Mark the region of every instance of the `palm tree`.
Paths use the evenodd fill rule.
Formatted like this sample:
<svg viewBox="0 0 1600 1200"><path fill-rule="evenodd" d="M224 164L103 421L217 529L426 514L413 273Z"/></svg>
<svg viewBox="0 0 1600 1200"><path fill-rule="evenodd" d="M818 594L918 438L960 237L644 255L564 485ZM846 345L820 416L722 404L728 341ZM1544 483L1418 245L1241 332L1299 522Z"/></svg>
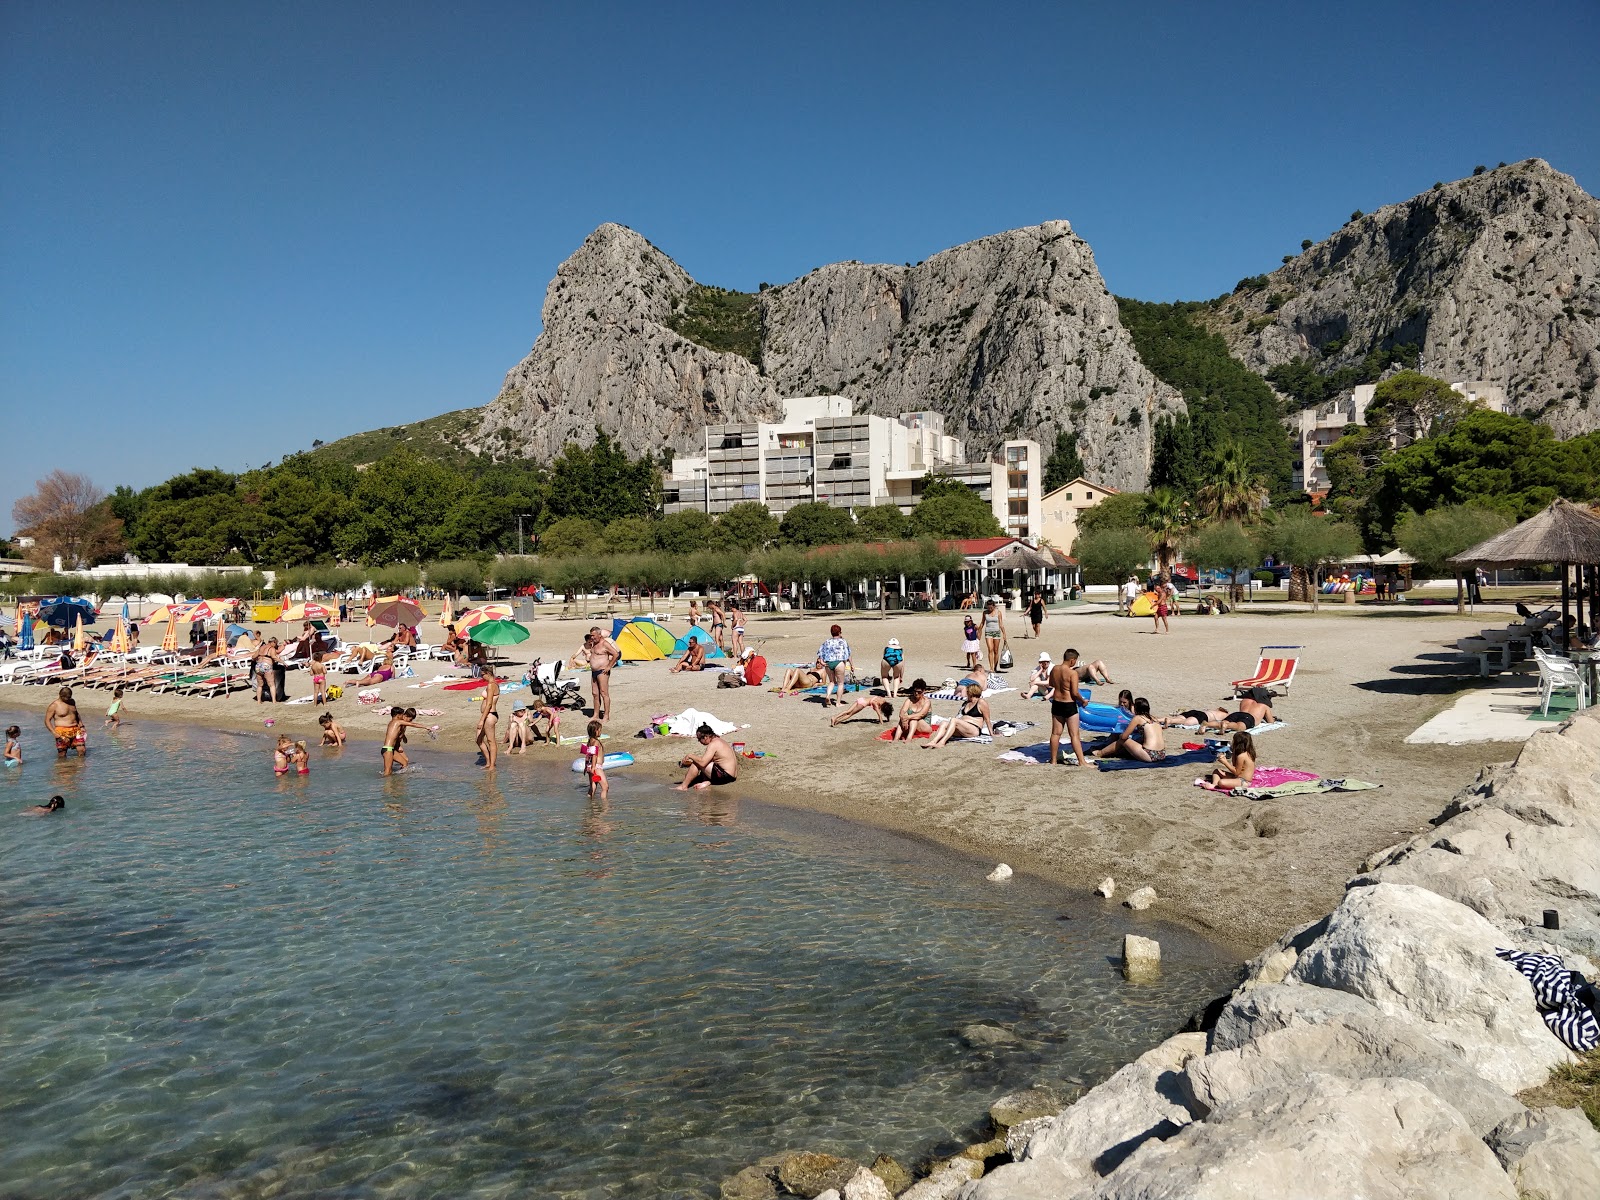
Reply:
<svg viewBox="0 0 1600 1200"><path fill-rule="evenodd" d="M1184 528L1189 522L1188 505L1171 489L1162 487L1154 490L1146 498L1143 522L1144 527L1149 534L1160 572L1167 575L1176 558Z"/></svg>
<svg viewBox="0 0 1600 1200"><path fill-rule="evenodd" d="M1213 522L1237 520L1245 525L1258 521L1267 499L1267 491L1251 468L1248 455L1238 442L1229 442L1221 446L1213 462L1211 479L1200 491L1198 499L1206 519Z"/></svg>

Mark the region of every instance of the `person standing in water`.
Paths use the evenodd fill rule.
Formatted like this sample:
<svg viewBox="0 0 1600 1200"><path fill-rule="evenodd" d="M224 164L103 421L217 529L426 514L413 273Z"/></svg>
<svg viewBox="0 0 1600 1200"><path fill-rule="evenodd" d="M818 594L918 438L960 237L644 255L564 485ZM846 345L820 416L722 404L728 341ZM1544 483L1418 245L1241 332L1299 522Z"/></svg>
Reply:
<svg viewBox="0 0 1600 1200"><path fill-rule="evenodd" d="M480 715L476 730L475 742L484 758L484 768L490 770L495 769L497 750L496 728L498 719L497 706L500 693L498 680L492 670L485 675L487 681L481 702Z"/></svg>
<svg viewBox="0 0 1600 1200"><path fill-rule="evenodd" d="M70 687L61 687L57 699L50 704L44 713L44 724L54 738L59 757L65 757L69 750L76 748L80 756L86 755L87 749L85 731Z"/></svg>
<svg viewBox="0 0 1600 1200"><path fill-rule="evenodd" d="M605 752L601 739L603 726L599 719L591 719L586 730L588 739L580 751L586 760L586 771L589 777L587 796L593 798L598 788L602 802L608 799L608 782L603 767Z"/></svg>
<svg viewBox="0 0 1600 1200"><path fill-rule="evenodd" d="M120 726L120 714L123 701L124 689L120 685L114 689L112 702L107 711L106 725L114 729Z"/></svg>
<svg viewBox="0 0 1600 1200"><path fill-rule="evenodd" d="M8 767L22 765L22 753L20 747L20 727L13 725L6 729L5 734L6 740L3 753L3 764Z"/></svg>

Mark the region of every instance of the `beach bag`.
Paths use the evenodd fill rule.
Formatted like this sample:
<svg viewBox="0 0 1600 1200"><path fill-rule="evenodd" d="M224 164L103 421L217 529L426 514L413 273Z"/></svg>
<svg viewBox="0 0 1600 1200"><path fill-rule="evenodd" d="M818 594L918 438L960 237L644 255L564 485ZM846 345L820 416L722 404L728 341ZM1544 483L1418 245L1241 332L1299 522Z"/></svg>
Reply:
<svg viewBox="0 0 1600 1200"><path fill-rule="evenodd" d="M1012 654L1008 646L1003 649L999 659L999 667L1002 669L1008 669L1012 668L1014 661Z"/></svg>
<svg viewBox="0 0 1600 1200"><path fill-rule="evenodd" d="M343 691L340 685L335 684L327 687L325 693L328 700L336 700L342 697Z"/></svg>

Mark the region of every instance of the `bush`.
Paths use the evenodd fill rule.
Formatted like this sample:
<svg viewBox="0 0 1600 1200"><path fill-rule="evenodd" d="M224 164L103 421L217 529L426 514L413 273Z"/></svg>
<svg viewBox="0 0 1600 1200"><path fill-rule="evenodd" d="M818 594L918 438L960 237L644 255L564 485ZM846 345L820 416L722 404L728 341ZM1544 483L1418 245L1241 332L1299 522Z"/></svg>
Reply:
<svg viewBox="0 0 1600 1200"><path fill-rule="evenodd" d="M1277 582L1276 576L1270 571L1261 570L1253 572L1253 578L1258 585L1266 587L1275 586Z"/></svg>

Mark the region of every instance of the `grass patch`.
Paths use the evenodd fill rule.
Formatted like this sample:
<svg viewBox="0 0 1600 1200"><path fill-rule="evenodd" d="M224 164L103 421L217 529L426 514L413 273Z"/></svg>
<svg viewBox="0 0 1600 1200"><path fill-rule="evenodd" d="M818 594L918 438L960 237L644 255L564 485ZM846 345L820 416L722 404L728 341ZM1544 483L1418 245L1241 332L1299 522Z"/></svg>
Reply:
<svg viewBox="0 0 1600 1200"><path fill-rule="evenodd" d="M1555 1068L1546 1083L1518 1094L1518 1099L1531 1108L1561 1107L1581 1109L1594 1127L1600 1131L1600 1049L1582 1054L1576 1064L1564 1064Z"/></svg>
<svg viewBox="0 0 1600 1200"><path fill-rule="evenodd" d="M756 295L696 284L681 299L667 323L675 332L699 345L717 352L737 354L759 365L761 358L761 324L759 304Z"/></svg>
<svg viewBox="0 0 1600 1200"><path fill-rule="evenodd" d="M475 433L482 419L484 409L477 408L456 411L404 425L388 427L356 434L317 446L305 453L309 459L360 466L380 460L397 449L404 448L427 460L458 467L468 465L475 457L463 444L468 436Z"/></svg>

